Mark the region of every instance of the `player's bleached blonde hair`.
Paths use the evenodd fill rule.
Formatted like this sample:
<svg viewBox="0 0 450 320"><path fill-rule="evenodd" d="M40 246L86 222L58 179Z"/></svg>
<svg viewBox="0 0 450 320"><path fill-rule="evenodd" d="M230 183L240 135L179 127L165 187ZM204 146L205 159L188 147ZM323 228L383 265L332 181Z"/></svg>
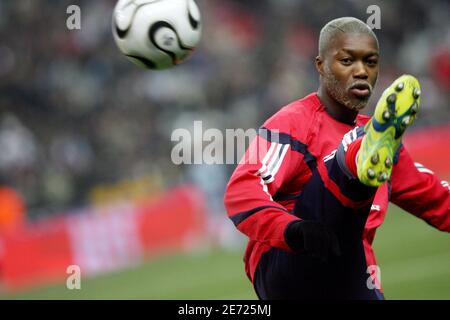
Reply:
<svg viewBox="0 0 450 320"><path fill-rule="evenodd" d="M365 23L357 18L351 17L343 17L332 20L325 25L321 30L319 38L319 56L323 57L333 40L337 38L341 34L349 33L366 34L371 36L375 39L378 48L378 41L377 37L370 27Z"/></svg>

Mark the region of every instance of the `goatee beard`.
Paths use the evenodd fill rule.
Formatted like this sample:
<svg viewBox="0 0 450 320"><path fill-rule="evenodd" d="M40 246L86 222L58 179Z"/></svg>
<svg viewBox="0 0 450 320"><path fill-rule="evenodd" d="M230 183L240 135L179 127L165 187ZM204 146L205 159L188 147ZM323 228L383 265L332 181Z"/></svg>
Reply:
<svg viewBox="0 0 450 320"><path fill-rule="evenodd" d="M347 88L343 89L340 89L340 85L334 74L330 72L326 72L326 76L324 76L324 81L325 87L327 91L334 100L348 108L355 111L359 111L366 107L369 101L370 95L365 99L351 99L348 93L350 89L351 85ZM369 83L370 88L370 92L372 92L372 87Z"/></svg>

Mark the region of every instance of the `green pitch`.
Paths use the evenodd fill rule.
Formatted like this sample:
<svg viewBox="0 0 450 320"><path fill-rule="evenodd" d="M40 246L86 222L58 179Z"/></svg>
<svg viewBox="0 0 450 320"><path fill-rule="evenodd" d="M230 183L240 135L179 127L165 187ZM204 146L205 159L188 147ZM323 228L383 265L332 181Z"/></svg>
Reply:
<svg viewBox="0 0 450 320"><path fill-rule="evenodd" d="M0 299L257 299L251 285L244 274L242 258L244 248L240 248L234 252L219 250L191 255L180 255L161 258L127 270L90 279L81 279L81 290L68 290L62 283L13 295L0 295ZM392 206L383 226L379 229L375 242L375 247L381 272L381 278L387 299L450 299L450 242L449 235L435 230L420 220Z"/></svg>

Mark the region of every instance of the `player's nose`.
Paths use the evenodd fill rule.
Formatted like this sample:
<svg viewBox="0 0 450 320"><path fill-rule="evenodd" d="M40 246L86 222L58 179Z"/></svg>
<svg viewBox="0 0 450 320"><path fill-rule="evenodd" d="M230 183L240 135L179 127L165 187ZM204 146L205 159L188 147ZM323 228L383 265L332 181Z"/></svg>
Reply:
<svg viewBox="0 0 450 320"><path fill-rule="evenodd" d="M367 79L368 77L368 72L366 68L366 67L362 61L358 61L354 63L353 72L353 77L359 79Z"/></svg>

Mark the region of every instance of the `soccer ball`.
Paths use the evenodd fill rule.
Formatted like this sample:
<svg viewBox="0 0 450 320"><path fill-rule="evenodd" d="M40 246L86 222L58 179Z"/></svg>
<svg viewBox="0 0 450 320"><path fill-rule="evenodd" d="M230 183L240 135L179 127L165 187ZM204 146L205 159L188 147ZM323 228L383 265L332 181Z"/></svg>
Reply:
<svg viewBox="0 0 450 320"><path fill-rule="evenodd" d="M199 9L194 0L119 0L114 10L112 23L115 42L123 54L134 63L142 67L150 69L165 69L181 63L191 54L201 39L201 17Z"/></svg>

